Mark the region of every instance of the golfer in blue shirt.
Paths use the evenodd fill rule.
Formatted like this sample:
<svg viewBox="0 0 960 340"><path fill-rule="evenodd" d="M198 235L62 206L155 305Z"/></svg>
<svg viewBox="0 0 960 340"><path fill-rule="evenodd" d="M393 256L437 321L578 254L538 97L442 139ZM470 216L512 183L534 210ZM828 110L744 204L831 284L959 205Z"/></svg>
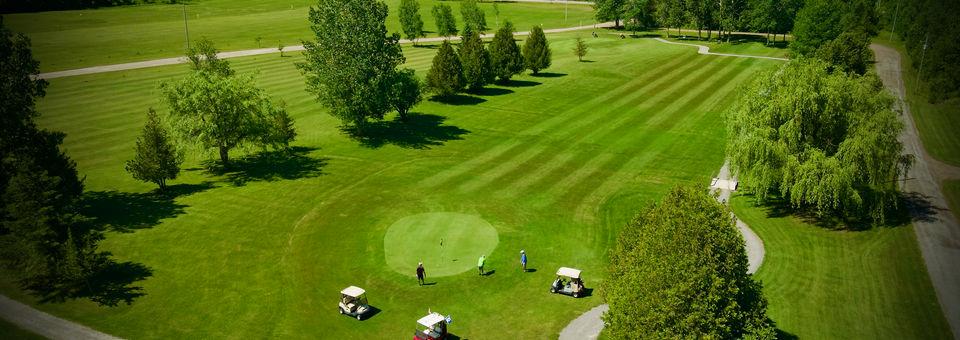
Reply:
<svg viewBox="0 0 960 340"><path fill-rule="evenodd" d="M526 269L527 263L527 257L524 250L521 250L520 255L520 261L523 272L525 272L528 270Z"/></svg>

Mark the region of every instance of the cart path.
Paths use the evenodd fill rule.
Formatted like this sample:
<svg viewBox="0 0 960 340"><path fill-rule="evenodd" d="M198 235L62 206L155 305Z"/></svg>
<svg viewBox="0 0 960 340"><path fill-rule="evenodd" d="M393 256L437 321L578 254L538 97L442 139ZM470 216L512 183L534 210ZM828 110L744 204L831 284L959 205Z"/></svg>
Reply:
<svg viewBox="0 0 960 340"><path fill-rule="evenodd" d="M119 64L105 65L76 69L42 73L37 76L41 79L50 79L82 75L94 74L154 67L189 63L188 59L182 56L177 57ZM218 58L225 59L279 53L278 48L262 48L257 49L223 52L217 54ZM611 22L580 26L544 30L545 33L560 33L580 30L600 28L613 27ZM449 37L437 37L418 39L416 43L440 42L444 40L459 41L459 35ZM305 50L303 45L284 47L284 52L299 51ZM515 37L529 35L528 31L514 33ZM493 32L480 36L485 39L493 38ZM413 40L401 39L399 43L413 43Z"/></svg>
<svg viewBox="0 0 960 340"><path fill-rule="evenodd" d="M561 332L559 338L561 340L596 339L604 327L602 316L609 308L609 304L602 304L584 313L569 323ZM762 264L766 252L762 241L757 234L742 221L736 218L736 225L745 242L745 248L748 259L748 274L754 274ZM711 192L719 192L716 198L719 202L726 204L731 196L731 190L724 188L717 188L711 187ZM729 161L725 161L718 174L717 178L721 180L735 180L729 173Z"/></svg>
<svg viewBox="0 0 960 340"><path fill-rule="evenodd" d="M766 59L773 60L788 61L789 59L785 58L764 56L750 55L735 54L719 53L709 52L710 48L708 46L696 44L688 43L683 43L670 41L660 38L653 38L660 42L669 44L689 46L698 48L698 54L709 55L721 56L738 57L749 58Z"/></svg>
<svg viewBox="0 0 960 340"><path fill-rule="evenodd" d="M121 339L116 337L103 333L77 323L56 317L9 298L0 294L0 317L21 328L50 339L103 340Z"/></svg>
<svg viewBox="0 0 960 340"><path fill-rule="evenodd" d="M920 218L914 218L913 224L918 243L922 253L928 274L935 289L941 309L955 338L960 338L960 225L946 202L941 190L942 181L952 175L956 175L955 167L936 161L925 152L909 107L903 100L905 92L901 72L901 57L898 51L890 47L877 44L870 44L875 55L877 71L885 86L897 99L896 104L902 112L900 116L905 125L900 138L906 152L915 156L915 163L903 180L902 189L905 194L927 201L920 204L929 206Z"/></svg>

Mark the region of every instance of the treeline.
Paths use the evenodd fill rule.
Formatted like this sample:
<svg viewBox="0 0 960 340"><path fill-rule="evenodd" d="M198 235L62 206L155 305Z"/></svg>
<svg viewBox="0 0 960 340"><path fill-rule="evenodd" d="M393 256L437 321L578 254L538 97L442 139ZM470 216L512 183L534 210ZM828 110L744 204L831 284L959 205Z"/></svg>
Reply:
<svg viewBox="0 0 960 340"><path fill-rule="evenodd" d="M878 8L886 28L894 32L904 43L915 67L919 69L922 60L923 67L919 74L929 87L929 100L933 103L960 96L960 25L956 24L960 17L960 2L953 0L914 0L910 1L894 0L879 0Z"/></svg>
<svg viewBox="0 0 960 340"><path fill-rule="evenodd" d="M147 4L161 3L162 4L173 4L187 2L184 0L0 0L0 13L10 13L33 12L61 10L70 10L117 6Z"/></svg>

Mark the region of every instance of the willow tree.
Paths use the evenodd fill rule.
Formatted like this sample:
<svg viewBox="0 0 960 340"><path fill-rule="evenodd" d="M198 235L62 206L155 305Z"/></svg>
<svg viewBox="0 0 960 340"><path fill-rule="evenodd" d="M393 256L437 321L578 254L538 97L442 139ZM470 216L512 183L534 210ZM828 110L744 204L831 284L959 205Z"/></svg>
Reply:
<svg viewBox="0 0 960 340"><path fill-rule="evenodd" d="M903 154L903 146L897 138L904 126L892 108L893 100L885 91L876 75L859 76L828 72L829 64L818 60L801 58L762 74L746 88L744 94L726 117L730 139L727 152L733 169L739 176L744 187L763 200L773 195L781 196L797 208L812 208L822 216L827 214L849 217L868 216L881 223L885 215L897 203L897 179L908 170L912 158Z"/></svg>

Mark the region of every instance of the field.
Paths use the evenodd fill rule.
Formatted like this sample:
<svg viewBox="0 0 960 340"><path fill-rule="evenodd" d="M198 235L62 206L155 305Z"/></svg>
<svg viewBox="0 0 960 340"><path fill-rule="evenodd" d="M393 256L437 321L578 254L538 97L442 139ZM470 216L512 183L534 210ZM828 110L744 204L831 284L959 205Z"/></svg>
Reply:
<svg viewBox="0 0 960 340"><path fill-rule="evenodd" d="M68 133L65 147L86 177L89 212L112 228L102 246L121 260L143 264L152 270L141 284L146 294L131 304L108 309L83 301L37 305L40 309L125 338L231 337L235 338L340 336L351 338L406 335L428 309L453 316L452 332L461 337L492 338L508 334L517 338L551 338L576 316L601 302L597 295L577 300L546 292L557 266L583 268L587 286L595 288L602 280L607 248L632 213L678 183L705 185L723 162L724 130L719 115L735 99L736 87L757 71L780 64L776 61L697 55L693 48L662 44L651 39L619 39L612 35L590 40L589 62L578 63L571 51L575 34L551 35L555 65L539 76L525 76L449 104L427 101L417 107L410 126L387 121L359 141L342 134L336 122L305 91L301 76L293 66L301 57L259 56L232 60L238 72L258 72L259 83L275 98L285 100L300 133L293 158L280 159L266 155L238 159L239 170L224 172L204 165L213 155L192 152L181 178L173 182L174 199L151 195L152 186L137 182L122 171L149 106L166 110L159 102L158 82L187 73L185 65L55 79L40 105L42 126ZM481 242L478 252L488 248L487 276L478 277L472 267L425 261L429 286L419 287L412 276L416 263L389 265L384 246L392 243L436 252L440 242L434 233L419 231L422 237L386 237L393 226L409 226L408 217L428 219L447 213L495 229L495 239ZM340 289L350 284L365 287L379 313L363 322L336 315L334 304ZM406 47L407 62L422 75L436 49ZM520 273L518 250L528 251L532 272ZM31 301L6 281L0 290L23 301ZM473 264L479 254L462 254L456 259ZM449 240L479 241L454 235Z"/></svg>
<svg viewBox="0 0 960 340"><path fill-rule="evenodd" d="M950 210L956 214L956 212L960 212L960 181L956 180L951 180L943 182L942 187L943 193L949 205Z"/></svg>
<svg viewBox="0 0 960 340"><path fill-rule="evenodd" d="M755 207L751 196L736 196L731 202L735 212L745 222L763 239L767 254L756 277L763 283L765 294L769 301L769 314L782 332L801 338L828 339L947 339L952 336L946 322L940 311L934 291L926 272L912 226L885 227L864 231L835 231L816 226L798 217L781 214L776 207Z"/></svg>
<svg viewBox="0 0 960 340"><path fill-rule="evenodd" d="M27 34L33 41L33 54L42 62L40 71L45 72L92 66L181 56L185 48L184 18L182 5L144 5L88 10L4 15L4 23L15 31ZM192 2L186 7L190 39L209 38L223 51L276 47L280 41L287 46L299 45L301 40L313 38L307 19L307 8L316 1L309 0L277 1L243 0L205 0ZM533 3L499 3L499 16L495 15L492 2L480 3L480 8L485 11L488 25L494 29L505 20L511 20L520 31L527 31L534 25L552 28L594 24L592 6L572 5L565 11L562 6ZM437 0L420 0L424 29L428 31L437 30L430 10ZM386 21L389 32L401 32L398 16L399 0L386 0L391 12ZM458 1L448 1L458 21L458 28L463 28ZM263 38L258 47L257 37Z"/></svg>

